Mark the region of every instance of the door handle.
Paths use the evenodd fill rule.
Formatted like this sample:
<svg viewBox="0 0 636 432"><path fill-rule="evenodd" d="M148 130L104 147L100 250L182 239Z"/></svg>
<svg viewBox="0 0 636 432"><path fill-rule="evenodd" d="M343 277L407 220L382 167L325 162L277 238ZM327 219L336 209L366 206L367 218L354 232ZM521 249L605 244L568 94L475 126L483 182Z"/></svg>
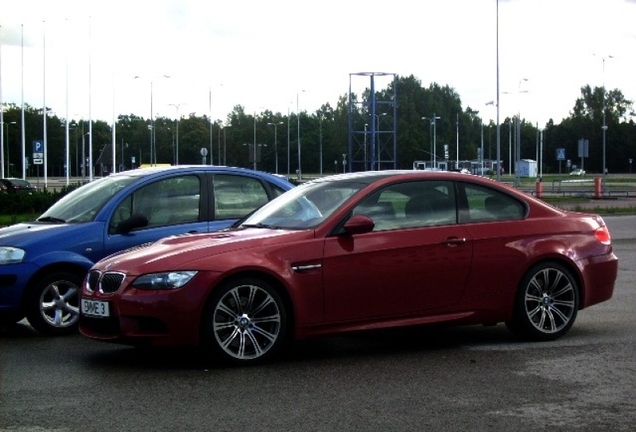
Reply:
<svg viewBox="0 0 636 432"><path fill-rule="evenodd" d="M456 237L449 237L444 240L443 243L447 245L452 247L461 245L465 243L466 243L466 238Z"/></svg>

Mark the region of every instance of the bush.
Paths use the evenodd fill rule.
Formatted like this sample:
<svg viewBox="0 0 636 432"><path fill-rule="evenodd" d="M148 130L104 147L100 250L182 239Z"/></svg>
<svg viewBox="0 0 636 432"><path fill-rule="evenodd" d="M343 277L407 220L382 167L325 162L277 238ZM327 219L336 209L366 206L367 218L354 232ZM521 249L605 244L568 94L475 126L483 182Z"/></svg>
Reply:
<svg viewBox="0 0 636 432"><path fill-rule="evenodd" d="M63 187L58 190L50 191L46 189L42 191L37 191L32 194L0 194L0 214L3 215L13 216L21 214L41 214L61 198L79 186L80 185L71 185Z"/></svg>

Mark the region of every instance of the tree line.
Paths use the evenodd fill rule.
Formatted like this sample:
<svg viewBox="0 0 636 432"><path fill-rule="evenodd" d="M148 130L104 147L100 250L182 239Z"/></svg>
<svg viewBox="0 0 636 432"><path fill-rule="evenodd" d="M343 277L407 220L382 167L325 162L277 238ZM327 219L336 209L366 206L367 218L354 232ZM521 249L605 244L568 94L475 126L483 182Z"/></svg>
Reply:
<svg viewBox="0 0 636 432"><path fill-rule="evenodd" d="M162 117L151 120L133 114L119 115L116 122L117 170L136 168L143 164L149 164L153 131L156 162L161 164L200 164L204 161L201 149L206 149L205 163L243 167L294 175L298 167L298 139L300 135L302 173L326 173L343 172L343 154L348 154L350 114L354 124L371 123L368 103L349 105L349 97L359 100L369 100L368 89L364 95L341 95L333 108L328 102L315 111L286 114L265 110L257 114L248 114L241 105L236 105L224 120L191 114L178 120ZM389 101L395 95L395 118L393 109L382 114L382 123L396 125L396 169L411 169L414 161L430 159L431 137L429 123L422 120L434 113L440 117L436 122L436 156L443 158L442 145L450 144L449 159L456 160L455 144L458 140L461 161L478 159L483 135L485 159L496 159L496 123L483 124L479 111L468 106L463 108L461 98L453 88L435 83L423 88L420 80L412 75L398 78L386 88L376 93L376 101ZM633 104L617 89L606 91L603 87L581 87L581 96L575 100L569 116L556 125L552 119L539 127L543 131L543 173L555 173L566 169L565 162L556 160L557 149L565 149L566 158L579 165L578 143L581 138L589 141L589 154L584 161L587 172L602 172L603 125L606 125L606 165L609 172L630 172L636 144ZM511 157L509 144L516 132L520 137L520 159L535 159L538 139L537 125L521 118L517 130L515 118L506 117L500 124L502 166L507 169ZM21 107L9 103L4 113L5 153L3 160L6 176L22 177ZM51 113L47 118L47 170L49 176L65 176L66 120ZM92 123L93 170L97 176L112 171L112 128L106 121L97 120ZM69 119L69 175L79 177L84 175L82 160L88 159L88 121L81 119ZM27 105L24 109L26 156L32 157L32 141L43 140L43 111ZM31 163L26 176L42 175L42 169Z"/></svg>

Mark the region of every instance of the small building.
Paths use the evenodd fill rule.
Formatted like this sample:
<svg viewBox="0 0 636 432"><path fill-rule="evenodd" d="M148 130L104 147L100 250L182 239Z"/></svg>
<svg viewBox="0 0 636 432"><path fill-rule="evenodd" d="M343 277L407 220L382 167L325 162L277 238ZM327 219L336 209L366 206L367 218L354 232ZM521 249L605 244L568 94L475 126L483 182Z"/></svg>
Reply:
<svg viewBox="0 0 636 432"><path fill-rule="evenodd" d="M524 159L516 161L515 166L515 171L517 176L520 177L536 178L538 175L538 171L537 162L534 160L527 159Z"/></svg>

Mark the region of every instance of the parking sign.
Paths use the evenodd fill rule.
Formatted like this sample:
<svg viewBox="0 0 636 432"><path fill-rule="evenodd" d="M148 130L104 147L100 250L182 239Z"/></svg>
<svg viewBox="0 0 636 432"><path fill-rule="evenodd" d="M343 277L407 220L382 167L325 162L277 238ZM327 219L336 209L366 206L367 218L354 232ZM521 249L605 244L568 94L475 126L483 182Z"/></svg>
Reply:
<svg viewBox="0 0 636 432"><path fill-rule="evenodd" d="M36 140L34 141L33 142L33 155L34 163L38 163L35 160L44 158L44 144L42 140Z"/></svg>

